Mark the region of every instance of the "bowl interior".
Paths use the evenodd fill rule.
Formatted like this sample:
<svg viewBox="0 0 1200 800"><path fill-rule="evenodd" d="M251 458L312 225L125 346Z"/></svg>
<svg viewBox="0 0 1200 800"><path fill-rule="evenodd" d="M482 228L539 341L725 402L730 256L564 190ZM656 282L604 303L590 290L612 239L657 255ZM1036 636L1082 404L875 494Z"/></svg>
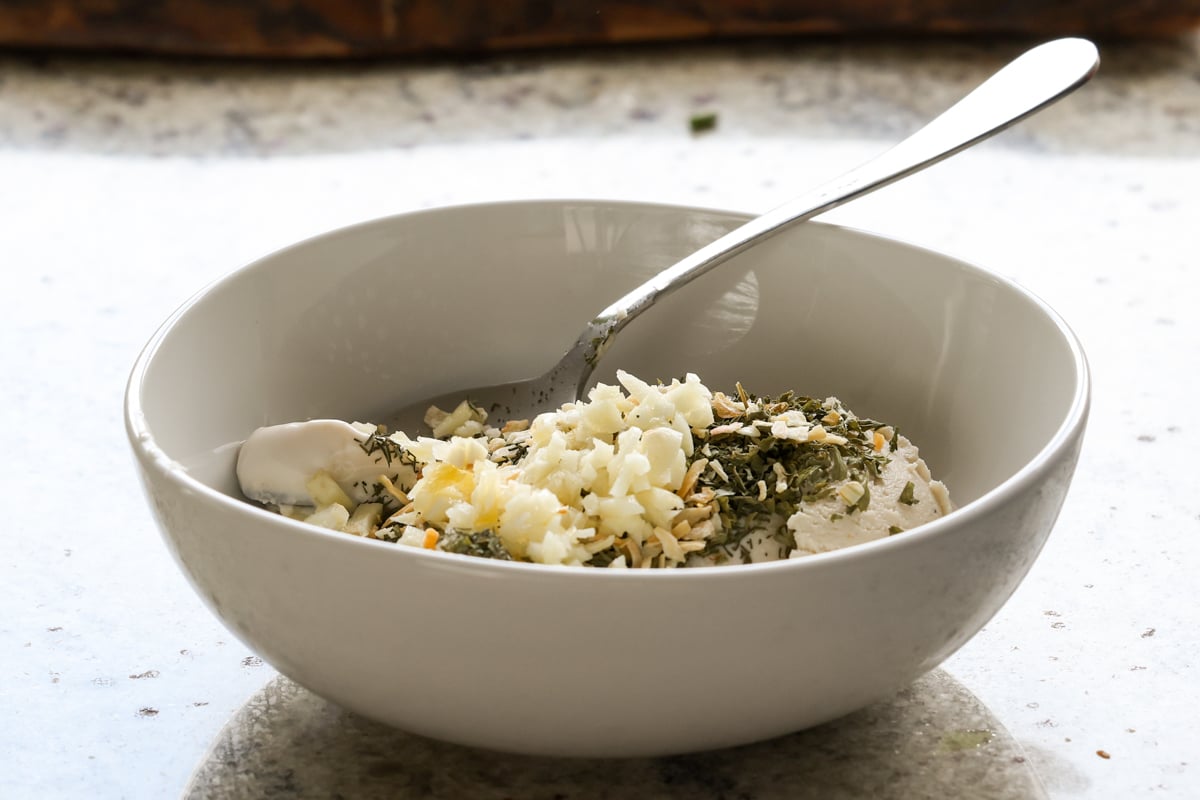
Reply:
<svg viewBox="0 0 1200 800"><path fill-rule="evenodd" d="M161 452L205 485L236 496L232 467L237 444L256 426L319 417L385 421L392 410L452 389L534 375L549 367L593 314L646 278L746 219L740 214L643 204L548 201L457 207L388 218L329 234L278 252L212 285L177 312L148 351L136 393L145 426ZM1048 446L1078 404L1085 380L1082 353L1062 323L1030 294L978 268L913 246L830 225L808 222L754 247L672 296L629 326L602 361L595 379L610 382L618 366L649 380L697 372L712 389L731 390L736 380L759 395L792 389L813 396L837 395L859 414L890 422L912 438L960 507L999 486Z"/></svg>

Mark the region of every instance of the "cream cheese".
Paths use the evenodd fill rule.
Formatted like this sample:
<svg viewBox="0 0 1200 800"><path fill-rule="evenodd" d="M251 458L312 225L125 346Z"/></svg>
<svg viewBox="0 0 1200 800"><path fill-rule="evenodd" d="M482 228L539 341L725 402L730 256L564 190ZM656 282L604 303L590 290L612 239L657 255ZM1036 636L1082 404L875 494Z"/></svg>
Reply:
<svg viewBox="0 0 1200 800"><path fill-rule="evenodd" d="M833 496L802 505L798 511L787 519L786 526L796 546L789 556L797 557L839 549L903 532L951 512L949 494L942 482L932 480L928 467L920 457L918 449L904 436L898 436L898 445L883 468L879 479L871 484L871 501L868 507L851 515L844 514L845 505L839 496ZM908 485L912 487L906 495L905 490Z"/></svg>
<svg viewBox="0 0 1200 800"><path fill-rule="evenodd" d="M328 473L354 502L366 502L379 494L376 485L381 474L410 483L415 476L410 467L389 463L380 452L367 452L363 445L365 440L377 430L376 425L321 419L304 422L296 422L260 428L253 432L240 449L236 468L238 481L244 496L261 503L283 506L317 506L307 485L314 475L323 471Z"/></svg>

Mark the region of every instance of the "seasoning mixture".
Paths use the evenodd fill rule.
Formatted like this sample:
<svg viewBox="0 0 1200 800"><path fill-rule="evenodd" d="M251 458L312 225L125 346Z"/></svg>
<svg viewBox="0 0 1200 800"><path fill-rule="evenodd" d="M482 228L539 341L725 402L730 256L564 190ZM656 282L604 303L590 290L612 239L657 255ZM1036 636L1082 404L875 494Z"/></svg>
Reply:
<svg viewBox="0 0 1200 800"><path fill-rule="evenodd" d="M491 426L485 411L465 401L450 413L433 408L425 418L434 435L415 438L374 425L323 420L258 429L241 448L237 474L244 493L287 516L346 533L412 546L497 559L614 568L666 568L769 561L827 551L900 533L948 513L952 508L946 487L932 478L916 447L890 426L854 415L835 398L820 400L788 393L775 398L755 397L738 385L733 395L709 391L695 374L658 386L619 371L618 386L597 384L585 399L529 420Z"/></svg>

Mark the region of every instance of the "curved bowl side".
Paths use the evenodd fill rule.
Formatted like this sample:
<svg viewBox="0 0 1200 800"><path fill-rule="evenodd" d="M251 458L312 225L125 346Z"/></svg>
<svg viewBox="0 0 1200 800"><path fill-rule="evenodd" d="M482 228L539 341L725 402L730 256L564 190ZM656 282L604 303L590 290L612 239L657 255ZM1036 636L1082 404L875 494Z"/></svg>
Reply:
<svg viewBox="0 0 1200 800"><path fill-rule="evenodd" d="M627 331L606 359L653 379L691 368L715 386L738 378L768 394L799 385L812 394L837 392L853 409L900 423L964 505L955 513L911 533L833 553L785 562L654 574L490 562L332 534L259 510L238 499L231 471L238 441L257 425L315 416L359 417L461 385L534 372L573 337L578 321L659 267L738 223L744 215L643 204L550 201L442 209L371 222L296 245L233 274L186 303L156 334L131 373L125 421L145 485L168 546L203 600L231 630L288 677L356 712L435 738L512 752L582 756L646 756L737 745L818 724L884 697L938 664L977 632L1008 598L1038 556L1065 497L1086 423L1089 386L1082 350L1066 326L1035 297L979 268L904 244L832 226L806 224L746 253L673 297ZM494 316L531 294L543 299L524 316ZM501 319L503 330L444 322ZM513 270L480 270L490 252Z"/></svg>

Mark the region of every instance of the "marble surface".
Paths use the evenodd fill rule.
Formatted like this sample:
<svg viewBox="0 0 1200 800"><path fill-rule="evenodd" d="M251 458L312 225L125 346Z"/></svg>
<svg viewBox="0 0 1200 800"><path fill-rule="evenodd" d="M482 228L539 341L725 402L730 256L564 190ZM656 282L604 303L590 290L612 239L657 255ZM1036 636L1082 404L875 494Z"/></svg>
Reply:
<svg viewBox="0 0 1200 800"><path fill-rule="evenodd" d="M370 738L461 761L463 753L361 725L287 683L219 626L192 593L160 542L135 478L119 415L124 381L140 347L176 304L228 270L299 238L363 219L440 204L510 197L591 196L762 210L874 153L930 117L1026 45L1020 42L795 42L508 56L484 61L279 66L0 55L0 262L2 266L0 484L8 489L0 547L0 797L149 797L266 795L253 770L266 759L316 794L341 779L410 787L426 773L380 770L347 754L326 775L304 769L315 753ZM970 768L911 770L912 796L1007 797L1039 784L1050 797L1200 796L1199 642L1200 502L1191 473L1200 434L1194 415L1200 335L1196 221L1200 205L1200 43L1192 39L1104 46L1100 78L1063 104L944 165L827 215L828 219L946 250L1015 278L1051 303L1081 335L1094 373L1094 413L1075 484L1042 557L1007 606L943 668L889 704L824 728L749 749L632 768L648 780L677 775L680 797L714 796L695 776L715 776L751 796L770 797L773 785L821 785L845 775L858 788L896 773L887 748L919 752L917 714L941 732L989 730ZM604 796L587 765L514 767L512 796ZM717 130L695 137L689 116L717 112ZM828 762L796 756L797 741L831 754ZM984 763L1006 770L998 783L976 779ZM764 784L767 773L795 783Z"/></svg>
<svg viewBox="0 0 1200 800"><path fill-rule="evenodd" d="M969 786L976 795L1001 800L1038 800L1046 795L1020 746L983 705L944 672L934 671L891 699L823 726L750 746L666 758L611 760L516 757L436 742L374 723L346 712L280 676L256 693L225 727L183 795L189 800L239 800L257 797L300 798L305 796L372 798L562 798L676 798L696 800L727 798L846 800L867 797L889 800L953 797Z"/></svg>

